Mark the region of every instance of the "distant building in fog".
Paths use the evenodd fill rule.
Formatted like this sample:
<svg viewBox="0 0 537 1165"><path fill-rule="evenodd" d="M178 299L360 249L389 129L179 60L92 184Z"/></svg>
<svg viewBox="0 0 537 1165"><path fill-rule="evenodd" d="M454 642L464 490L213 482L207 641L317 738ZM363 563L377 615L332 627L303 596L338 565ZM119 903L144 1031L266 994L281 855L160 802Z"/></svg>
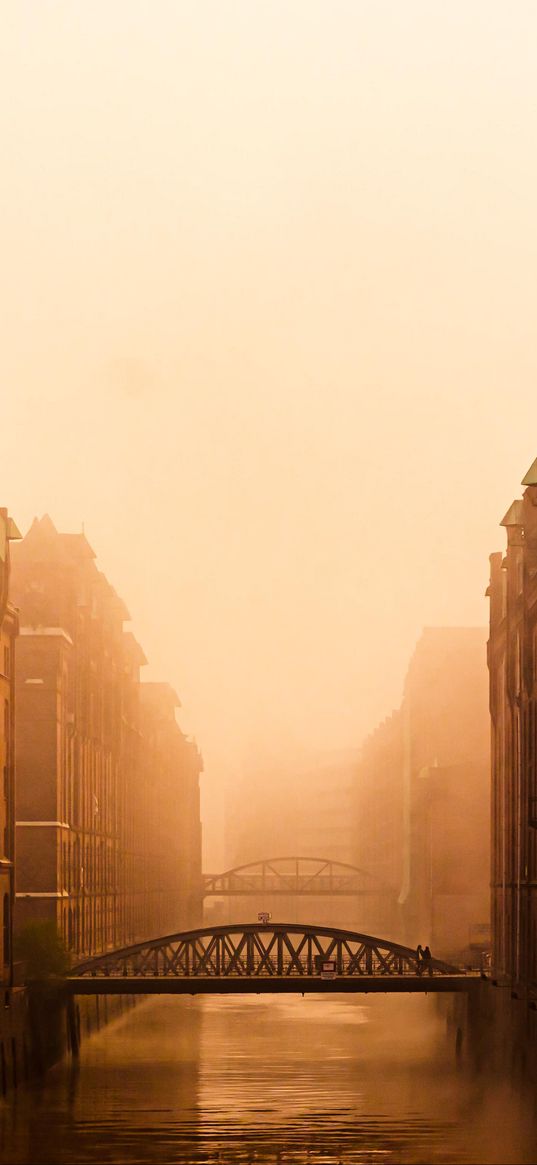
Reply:
<svg viewBox="0 0 537 1165"><path fill-rule="evenodd" d="M140 719L140 785L143 795L137 800L138 836L144 837L144 846L151 858L146 868L150 879L147 889L158 910L158 917L152 916L152 928L155 933L165 934L177 929L178 920L187 927L201 921L202 911L201 880L201 833L199 779L200 771L200 756L195 744L186 739L177 722L175 713L181 702L170 684L145 682L140 685L141 714Z"/></svg>
<svg viewBox="0 0 537 1165"><path fill-rule="evenodd" d="M358 753L352 750L335 750L297 759L282 770L267 763L254 767L238 788L228 814L227 843L230 865L266 858L282 856L327 857L333 860L347 862L351 860L353 849L352 797L353 773Z"/></svg>
<svg viewBox="0 0 537 1165"><path fill-rule="evenodd" d="M353 777L357 759L357 750L332 750L315 754L300 754L283 768L279 756L272 767L270 761L259 761L248 774L228 806L226 841L229 867L270 858L294 856L324 858L340 862L353 862ZM296 898L288 897L260 902L245 898L230 899L223 908L222 917L237 919L256 918L258 909L269 909L279 920L350 925L361 922L354 899ZM214 912L215 907L208 903L208 910Z"/></svg>
<svg viewBox="0 0 537 1165"><path fill-rule="evenodd" d="M486 652L486 631L479 628L426 628L418 642L408 670L401 707L390 716L365 741L356 773L355 794L356 829L355 862L393 887L398 901L398 938L409 943L428 942L437 954L462 954L473 942L486 941L489 915L489 790L490 784Z"/></svg>
<svg viewBox="0 0 537 1165"><path fill-rule="evenodd" d="M329 753L321 753L316 764L311 764L298 774L298 783L300 790L300 808L297 814L297 847L299 855L329 857L333 860L352 864L354 854L352 819L353 789L353 776L358 754L357 750L335 750Z"/></svg>
<svg viewBox="0 0 537 1165"><path fill-rule="evenodd" d="M12 597L20 609L21 630L16 651L17 831L16 915L18 927L37 919L54 919L73 955L89 954L195 923L199 919L201 847L199 811L200 757L195 745L185 738L175 720L176 695L167 684L140 684L140 668L146 661L138 642L122 625L129 616L124 604L95 563L95 556L84 534L60 534L48 516L34 523L12 558Z"/></svg>
<svg viewBox="0 0 537 1165"><path fill-rule="evenodd" d="M493 963L495 972L527 987L537 987L537 460L521 483L526 486L522 499L513 501L501 524L506 528L508 544L505 557L500 553L491 555L489 665L493 747L492 756L492 893Z"/></svg>
<svg viewBox="0 0 537 1165"><path fill-rule="evenodd" d="M0 508L0 697L2 705L0 719L0 740L2 775L2 793L0 804L0 888L2 907L2 927L0 957L0 965L2 973L2 985L6 990L12 983L13 958L12 950L13 914L15 888L14 877L15 821L14 782L14 746L15 742L14 725L14 649L18 626L17 612L8 601L8 593L10 570L10 541L20 537L19 531L5 508Z"/></svg>

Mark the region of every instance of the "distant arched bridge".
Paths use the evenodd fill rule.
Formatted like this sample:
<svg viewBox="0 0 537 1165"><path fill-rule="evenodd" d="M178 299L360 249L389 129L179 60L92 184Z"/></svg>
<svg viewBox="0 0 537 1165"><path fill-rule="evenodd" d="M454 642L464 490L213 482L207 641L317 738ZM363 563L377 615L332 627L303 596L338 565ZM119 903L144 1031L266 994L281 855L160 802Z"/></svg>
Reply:
<svg viewBox="0 0 537 1165"><path fill-rule="evenodd" d="M363 870L352 865L325 858L317 858L292 856L261 860L234 868L218 874L206 874L203 878L203 896L257 896L263 895L290 896L339 896L380 895L393 896L393 890Z"/></svg>
<svg viewBox="0 0 537 1165"><path fill-rule="evenodd" d="M177 994L348 991L443 991L468 990L475 980L455 967L435 959L426 967L418 967L415 950L376 937L330 927L281 923L275 924L231 924L179 933L141 943L86 960L73 968L66 983L73 994L142 993L173 993Z"/></svg>

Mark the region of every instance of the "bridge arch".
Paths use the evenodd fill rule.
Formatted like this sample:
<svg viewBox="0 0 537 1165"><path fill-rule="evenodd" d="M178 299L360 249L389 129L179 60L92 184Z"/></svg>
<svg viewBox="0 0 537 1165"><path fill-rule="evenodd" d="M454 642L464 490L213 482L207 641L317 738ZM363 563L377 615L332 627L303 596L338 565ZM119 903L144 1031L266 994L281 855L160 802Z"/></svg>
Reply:
<svg viewBox="0 0 537 1165"><path fill-rule="evenodd" d="M174 979L284 978L293 977L310 979L319 974L319 962L332 962L336 976L396 977L417 975L416 950L382 938L332 927L301 924L257 924L245 923L195 929L149 940L89 959L72 968L71 975L78 978L86 977L136 979L164 977ZM433 958L429 969L432 976L460 974L457 968Z"/></svg>
<svg viewBox="0 0 537 1165"><path fill-rule="evenodd" d="M266 894L280 896L350 896L371 895L394 896L393 889L367 872L353 865L323 857L292 856L269 858L241 865L217 874L206 874L203 878L203 896L257 896Z"/></svg>

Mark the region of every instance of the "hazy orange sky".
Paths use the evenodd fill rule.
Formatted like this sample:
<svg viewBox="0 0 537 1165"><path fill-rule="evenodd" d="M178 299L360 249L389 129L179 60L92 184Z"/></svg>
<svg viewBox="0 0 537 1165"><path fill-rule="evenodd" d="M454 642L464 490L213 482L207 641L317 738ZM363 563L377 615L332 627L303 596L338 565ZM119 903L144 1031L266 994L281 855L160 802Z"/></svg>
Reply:
<svg viewBox="0 0 537 1165"><path fill-rule="evenodd" d="M398 702L409 656L424 624L485 624L489 553L505 544L499 523L537 451L536 401L537 5L529 2L402 0L212 0L6 0L2 6L1 88L2 130L2 497L22 529L47 510L64 531L85 528L102 568L130 607L134 628L151 662L145 677L169 679L181 693L184 728L195 733L205 756L204 798L208 844L216 846L223 787L268 744L283 755L291 742L321 748L353 747Z"/></svg>

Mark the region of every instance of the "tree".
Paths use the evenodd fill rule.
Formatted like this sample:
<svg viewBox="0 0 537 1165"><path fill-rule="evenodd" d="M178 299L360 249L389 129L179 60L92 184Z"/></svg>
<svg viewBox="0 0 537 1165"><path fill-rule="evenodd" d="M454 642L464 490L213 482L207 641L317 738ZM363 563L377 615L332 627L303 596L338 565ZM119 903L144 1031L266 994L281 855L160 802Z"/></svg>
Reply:
<svg viewBox="0 0 537 1165"><path fill-rule="evenodd" d="M25 965L25 978L29 980L41 980L54 976L63 976L69 971L69 957L61 937L53 921L30 923L20 930L15 937L14 950L16 959L22 961Z"/></svg>

